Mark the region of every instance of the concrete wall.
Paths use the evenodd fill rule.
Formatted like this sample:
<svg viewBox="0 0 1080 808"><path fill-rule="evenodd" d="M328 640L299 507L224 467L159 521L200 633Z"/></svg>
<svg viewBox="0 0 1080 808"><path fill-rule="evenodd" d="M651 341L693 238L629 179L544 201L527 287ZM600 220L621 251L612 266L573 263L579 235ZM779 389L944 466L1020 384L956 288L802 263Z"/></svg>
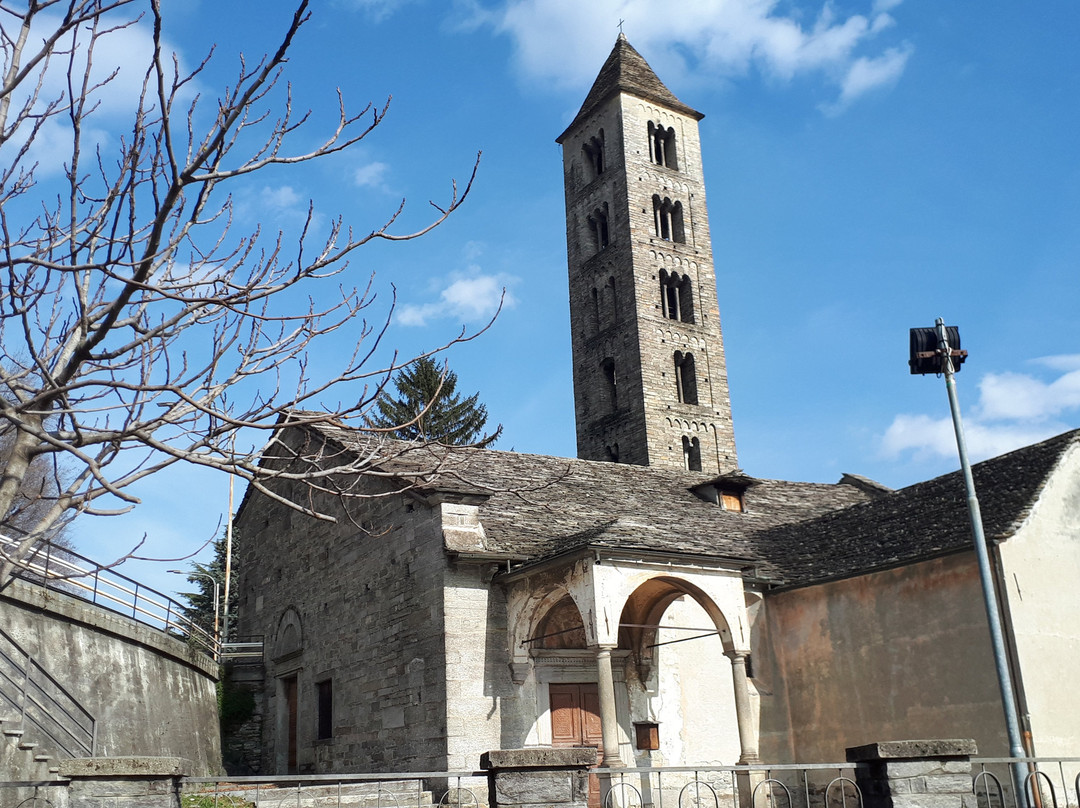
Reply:
<svg viewBox="0 0 1080 808"><path fill-rule="evenodd" d="M262 773L286 773L284 677L297 676L299 772L304 773L441 770L447 766L442 587L446 563L439 510L399 494L350 502L350 515L342 514L340 503L324 500L318 507L334 510L342 516L337 524L315 521L254 492L245 503L238 525L245 535L244 555L240 562L238 633L266 635L266 673L261 695L263 716ZM333 699L332 738L317 740L317 682L332 681ZM297 647L290 649L283 618L288 614Z"/></svg>
<svg viewBox="0 0 1080 808"><path fill-rule="evenodd" d="M1077 618L1077 590L1080 580L1080 448L1074 447L1066 453L1027 519L1013 537L997 547L1002 566L1009 619L1013 629L1021 672L1020 676L1036 755L1073 756L1080 745L1080 728L1076 720L1080 712L1080 695L1073 683L1080 664L1080 622Z"/></svg>
<svg viewBox="0 0 1080 808"><path fill-rule="evenodd" d="M220 773L220 751L215 683L217 667L210 659L177 640L130 619L70 597L15 580L0 593L0 618L6 631L96 719L97 756L145 755L183 757L193 762L193 773L203 776ZM45 738L34 738L34 728L27 725L23 739L42 744L36 751L53 754ZM0 779L19 779L2 772Z"/></svg>
<svg viewBox="0 0 1080 808"><path fill-rule="evenodd" d="M774 695L761 703L762 759L800 761L843 760L844 748L872 742L876 738L974 738L983 755L1007 755L1001 707L974 554L963 553L826 584L767 595L765 601L767 643L755 652L754 667L768 666L765 676L773 681Z"/></svg>

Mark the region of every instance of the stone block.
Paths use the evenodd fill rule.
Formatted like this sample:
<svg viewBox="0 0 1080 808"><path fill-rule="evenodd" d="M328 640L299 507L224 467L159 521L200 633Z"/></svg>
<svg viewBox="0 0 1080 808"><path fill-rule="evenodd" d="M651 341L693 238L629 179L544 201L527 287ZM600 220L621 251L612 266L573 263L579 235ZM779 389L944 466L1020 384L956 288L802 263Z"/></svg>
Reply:
<svg viewBox="0 0 1080 808"><path fill-rule="evenodd" d="M949 739L947 740L911 740L874 743L847 749L847 761L854 762L885 761L889 760L961 757L969 757L978 753L974 739Z"/></svg>
<svg viewBox="0 0 1080 808"><path fill-rule="evenodd" d="M570 772L553 770L545 771L509 771L498 774L495 778L495 792L498 805L516 805L541 803L550 804L563 804L573 801L572 777Z"/></svg>

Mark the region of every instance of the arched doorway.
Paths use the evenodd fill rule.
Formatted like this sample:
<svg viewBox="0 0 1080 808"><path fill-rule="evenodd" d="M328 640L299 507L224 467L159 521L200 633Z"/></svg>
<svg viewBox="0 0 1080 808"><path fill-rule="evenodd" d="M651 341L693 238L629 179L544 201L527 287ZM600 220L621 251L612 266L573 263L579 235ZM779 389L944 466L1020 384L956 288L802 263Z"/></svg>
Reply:
<svg viewBox="0 0 1080 808"><path fill-rule="evenodd" d="M702 589L677 576L655 576L639 584L628 597L620 615L619 648L629 652L626 683L637 765L733 764L744 757L744 741L740 732L736 677L732 663L733 641L727 618Z"/></svg>

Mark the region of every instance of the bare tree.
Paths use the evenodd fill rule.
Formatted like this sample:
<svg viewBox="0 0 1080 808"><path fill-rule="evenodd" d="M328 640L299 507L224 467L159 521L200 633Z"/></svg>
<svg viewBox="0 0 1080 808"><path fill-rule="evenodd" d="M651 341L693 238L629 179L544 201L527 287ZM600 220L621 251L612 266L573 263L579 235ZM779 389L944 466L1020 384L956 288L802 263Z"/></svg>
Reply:
<svg viewBox="0 0 1080 808"><path fill-rule="evenodd" d="M314 150L291 151L290 144L309 116L297 110L281 76L291 44L308 17L308 0L300 1L276 51L253 65L241 59L236 80L209 102L195 93L211 57L187 72L163 47L161 0L27 0L22 4L0 2L0 229L0 411L6 463L0 479L0 532L5 536L1 586L36 542L76 514L121 514L139 503L132 484L183 461L235 474L261 489L276 472L234 445L237 430L272 430L285 417L298 424L358 422L393 372L413 358L375 368L373 356L390 315L364 319L374 297L370 276L359 288L343 288L328 307L307 302L289 311L290 292L342 273L352 252L373 240L411 240L437 226L465 200L473 178L433 212L431 221L417 232L392 233L401 207L376 229L357 234L337 219L319 236L312 206L296 243L290 247L284 234L233 233L232 185L264 167L302 163L348 149L383 122L386 105L351 114L337 93L338 124ZM154 52L143 68L126 133L112 147L94 142L95 116L120 74L98 67L112 34L150 28ZM309 349L347 322L358 347L330 379L312 379L306 366ZM26 517L25 494L43 469L63 465L68 474ZM321 475L366 473L373 462L370 456L341 455L328 465L321 454ZM59 132L64 146L61 173L53 177L38 159L43 142L56 143ZM318 518L334 518L303 503L289 503ZM21 512L22 530L16 541L7 529ZM326 406L325 398L340 397L349 403Z"/></svg>

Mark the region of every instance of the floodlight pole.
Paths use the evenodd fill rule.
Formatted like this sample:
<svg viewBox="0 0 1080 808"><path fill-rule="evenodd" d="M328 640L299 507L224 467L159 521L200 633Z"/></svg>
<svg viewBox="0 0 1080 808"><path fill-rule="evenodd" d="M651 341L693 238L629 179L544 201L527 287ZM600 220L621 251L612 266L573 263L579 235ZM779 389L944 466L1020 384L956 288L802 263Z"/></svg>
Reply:
<svg viewBox="0 0 1080 808"><path fill-rule="evenodd" d="M967 500L984 600L989 626L1010 749L1010 758L1024 758L1026 754L1022 742L1012 681L1003 636L1002 625L980 510L968 457L955 381L955 373L944 320L938 317L935 324L956 439L967 495ZM1024 789L1027 771L1023 762L1015 761L1011 764L1017 807L1022 808L1027 804Z"/></svg>

